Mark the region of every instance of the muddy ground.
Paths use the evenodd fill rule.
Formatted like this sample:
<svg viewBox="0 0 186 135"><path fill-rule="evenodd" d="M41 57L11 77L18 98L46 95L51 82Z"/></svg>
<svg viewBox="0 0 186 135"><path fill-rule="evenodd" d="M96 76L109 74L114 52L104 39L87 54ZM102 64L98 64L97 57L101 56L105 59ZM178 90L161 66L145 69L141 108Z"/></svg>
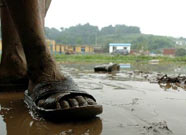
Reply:
<svg viewBox="0 0 186 135"><path fill-rule="evenodd" d="M63 64L62 68L63 72L70 73L81 89L86 91L94 95L99 103L103 105L104 112L96 118L88 121L54 123L43 120L36 120L31 117L27 108L23 100L23 93L18 92L0 93L0 135L53 135L186 135L186 93L184 84L172 83L157 83L154 78L159 75L165 74L181 74L177 72L181 72L184 73L185 68L177 67L168 67L167 69L161 65L162 69L162 73L159 73L157 65L148 65L151 66L142 68L142 65L134 68L133 66L123 69L119 72L110 74L96 73L93 72L93 68L94 64L83 65L81 64Z"/></svg>

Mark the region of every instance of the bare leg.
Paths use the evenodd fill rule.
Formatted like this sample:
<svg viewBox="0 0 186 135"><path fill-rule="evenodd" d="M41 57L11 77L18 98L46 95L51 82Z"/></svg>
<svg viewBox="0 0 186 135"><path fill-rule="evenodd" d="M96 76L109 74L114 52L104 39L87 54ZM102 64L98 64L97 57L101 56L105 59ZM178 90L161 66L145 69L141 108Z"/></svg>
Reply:
<svg viewBox="0 0 186 135"><path fill-rule="evenodd" d="M11 86L12 86L14 90L16 88L20 90L24 90L27 89L28 85L27 71L25 55L23 50L21 42L16 29L15 28L14 24L8 10L6 6L2 6L0 10L1 17L2 31L3 48L2 53L0 68L0 84L0 89L4 90L11 89L10 85ZM40 8L41 18L43 22L43 27L44 25L44 18L48 10L51 0L39 0L40 4L39 2Z"/></svg>
<svg viewBox="0 0 186 135"><path fill-rule="evenodd" d="M25 83L26 80L27 80L26 75L26 61L22 46L17 32L15 28L12 20L8 12L8 10L6 7L2 7L4 8L1 8L1 15L2 33L2 46L3 44L2 50L2 54L0 68L0 82L7 82L11 84L12 81L16 81L20 79L22 79L19 81L25 80L25 81L18 83ZM24 77L25 79L23 79Z"/></svg>
<svg viewBox="0 0 186 135"><path fill-rule="evenodd" d="M39 1L37 0L13 0L15 1L9 0L4 1L7 5L9 9L9 11L13 19L22 43L26 58L27 64L27 73L30 81L29 82L29 90L33 90L31 89L37 84L41 82L50 81L54 81L63 80L64 78L57 67L55 62L51 56L49 51L46 45L45 40L43 25L43 14L40 14L40 10Z"/></svg>
<svg viewBox="0 0 186 135"><path fill-rule="evenodd" d="M56 63L52 57L46 45L45 40L43 25L43 16L45 12L42 8L41 3L42 4L41 0L5 0L5 2L8 7L10 13L13 20L21 41L24 51L26 57L27 65L27 73L29 80L29 94L33 93L32 89L38 84L44 82L48 82L50 86L55 87L54 83L51 83L55 81L59 82L63 82L67 80L57 67ZM43 100L41 99L37 104L43 106L41 107L47 108L48 104L53 105L49 107L56 108L64 108L66 109L72 107L78 107L92 105L96 104L92 96L85 94L79 93L77 94L72 94L68 99L62 100L57 100L60 101L56 103L57 95L52 95ZM94 114L102 113L102 107L99 107ZM41 89L36 89L34 93L39 94ZM59 106L56 105L60 102ZM68 85L70 87L72 83ZM65 85L63 85L59 88L61 88ZM48 86L47 89L51 89ZM42 105L46 105L47 103L47 107ZM63 92L65 91L60 91Z"/></svg>

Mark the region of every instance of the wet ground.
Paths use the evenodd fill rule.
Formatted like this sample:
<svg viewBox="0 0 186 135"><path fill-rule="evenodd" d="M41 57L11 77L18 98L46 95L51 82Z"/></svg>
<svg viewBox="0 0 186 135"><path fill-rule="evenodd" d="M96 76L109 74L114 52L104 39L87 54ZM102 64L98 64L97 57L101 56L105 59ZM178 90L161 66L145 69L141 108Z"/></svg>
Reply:
<svg viewBox="0 0 186 135"><path fill-rule="evenodd" d="M121 64L122 68L120 72L110 74L94 73L93 68L96 64L85 63L75 64L66 63L61 67L65 73L70 73L81 89L86 91L94 95L99 103L103 105L104 112L96 118L88 121L54 123L43 120L36 120L31 117L27 108L23 100L23 93L19 92L0 93L0 135L54 135L186 135L186 93L184 85L174 84L166 84L150 83L149 80L161 72L168 74L186 74L186 66L182 64L179 65L171 64L166 65L162 64L153 65L149 64Z"/></svg>

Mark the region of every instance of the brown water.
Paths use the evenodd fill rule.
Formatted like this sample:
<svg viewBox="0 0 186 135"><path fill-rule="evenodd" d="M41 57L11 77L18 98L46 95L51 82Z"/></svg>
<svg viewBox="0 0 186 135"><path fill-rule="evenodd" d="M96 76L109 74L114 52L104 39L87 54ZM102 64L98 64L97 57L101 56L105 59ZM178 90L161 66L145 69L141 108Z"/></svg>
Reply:
<svg viewBox="0 0 186 135"><path fill-rule="evenodd" d="M173 64L165 65L134 64L122 69L119 73L109 74L98 74L93 72L93 68L95 64L89 64L63 64L62 68L64 72L70 73L81 89L86 91L95 96L98 102L103 105L104 110L103 114L99 115L97 118L87 121L54 123L43 120L36 120L32 118L23 100L23 93L19 92L0 93L0 135L173 135L171 134L180 135L186 135L186 91L184 90L184 86L173 84L163 84L149 83L145 77L146 74L142 74L138 72L131 72L135 70L152 71L154 72L147 75L152 76L157 72L161 72L171 74L180 74L178 73L186 74L185 65L177 65Z"/></svg>

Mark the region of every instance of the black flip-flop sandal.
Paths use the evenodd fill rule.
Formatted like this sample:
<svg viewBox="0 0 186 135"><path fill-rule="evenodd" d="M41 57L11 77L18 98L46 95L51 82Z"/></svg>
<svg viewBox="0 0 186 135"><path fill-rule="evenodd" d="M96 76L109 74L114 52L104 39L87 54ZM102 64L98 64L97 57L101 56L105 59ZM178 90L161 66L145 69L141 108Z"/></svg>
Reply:
<svg viewBox="0 0 186 135"><path fill-rule="evenodd" d="M99 114L102 113L103 109L102 110L102 105L96 105L98 104L82 106L71 108L73 107L66 109L61 109L57 108L53 109L46 109L37 105L39 100L44 99L45 99L50 96L57 94L59 94L59 96L55 99L57 104L58 101L59 103L59 100L69 99L71 97L80 96L84 96L89 98L95 101L94 97L84 91L80 91L79 88L70 77L67 77L66 80L59 82L44 82L37 85L36 86L33 90L33 92L30 96L28 93L28 90L25 91L25 102L28 106L31 111L46 119L56 120L63 119L78 119L89 118L94 117Z"/></svg>

